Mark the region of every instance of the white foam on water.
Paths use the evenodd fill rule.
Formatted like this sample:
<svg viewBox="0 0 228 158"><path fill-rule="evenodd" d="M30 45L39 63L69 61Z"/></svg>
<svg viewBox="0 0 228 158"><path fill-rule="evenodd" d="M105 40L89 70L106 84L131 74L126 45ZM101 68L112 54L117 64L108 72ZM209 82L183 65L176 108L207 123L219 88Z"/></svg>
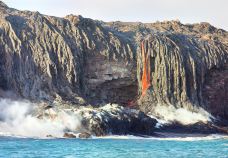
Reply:
<svg viewBox="0 0 228 158"><path fill-rule="evenodd" d="M92 137L92 139L140 139L151 140L172 141L194 141L211 140L224 139L228 139L228 136L223 135L211 134L213 135L203 136L193 136L187 137L189 136L183 137L167 137L163 138L153 137L142 137L130 135L112 135L100 137Z"/></svg>
<svg viewBox="0 0 228 158"><path fill-rule="evenodd" d="M36 117L32 115L32 113L35 107L36 106L27 101L14 101L7 99L1 99L0 102L0 135L10 136L31 137L45 138L47 135L51 135L54 137L63 137L65 129L66 130L70 130L74 131L78 128L80 127L80 123L81 123L80 117L74 114L72 114L68 112L62 111L58 113L54 120L50 118L39 119Z"/></svg>

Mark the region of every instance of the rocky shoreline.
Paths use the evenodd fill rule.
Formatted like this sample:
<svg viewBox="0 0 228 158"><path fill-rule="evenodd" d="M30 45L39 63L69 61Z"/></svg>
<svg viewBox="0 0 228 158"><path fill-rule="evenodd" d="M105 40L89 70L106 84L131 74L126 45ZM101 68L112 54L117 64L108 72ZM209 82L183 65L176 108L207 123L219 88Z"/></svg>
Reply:
<svg viewBox="0 0 228 158"><path fill-rule="evenodd" d="M24 100L13 101L10 99L6 99L0 98L0 133L10 135L30 137L53 138L82 138L101 137L113 135L117 135L121 136L126 135L148 138L152 137L156 138L176 137L177 135L181 137L194 136L200 135L203 136L214 134L228 135L228 129L226 126L218 125L213 121L201 122L195 122L184 124L173 118L169 121L149 115L149 116L138 109L131 107L124 107L117 104L108 104L97 107L87 106L75 106L67 104L50 104L42 102L43 103L34 103Z"/></svg>
<svg viewBox="0 0 228 158"><path fill-rule="evenodd" d="M216 126L211 122L206 123L200 122L188 125L182 125L181 123L175 122L170 123L166 124L166 123L158 125L159 123L156 119L148 116L139 110L127 107L123 107L116 104L108 104L99 108L87 107L77 107L59 108L62 106L52 107L50 106L39 109L40 111L35 115L40 119L52 119L53 122L57 118L59 113L63 112L63 111L77 116L80 120L80 128L73 130L65 129L66 132L64 133L63 137L68 138L91 138L91 136L102 137L100 136L117 135L132 135L142 137L158 137L162 138L169 137L174 137L178 136L182 137L193 136L207 136L211 134L219 134L228 135L228 129Z"/></svg>
<svg viewBox="0 0 228 158"><path fill-rule="evenodd" d="M70 129L65 129L66 131L75 133L76 132L81 133L84 135L104 136L109 134L120 135L125 135L129 134L136 135L153 135L154 129L157 122L156 120L146 115L142 112L138 110L134 109L121 107L116 104L108 104L99 108L87 107L79 107L81 108L76 107L60 108L60 106L54 107L44 107L44 109L39 109L39 112L35 114L35 117L42 119L50 119L55 122L55 118L58 118L60 113L67 113L72 116L75 115L80 120L80 124L78 128L73 131L68 130Z"/></svg>

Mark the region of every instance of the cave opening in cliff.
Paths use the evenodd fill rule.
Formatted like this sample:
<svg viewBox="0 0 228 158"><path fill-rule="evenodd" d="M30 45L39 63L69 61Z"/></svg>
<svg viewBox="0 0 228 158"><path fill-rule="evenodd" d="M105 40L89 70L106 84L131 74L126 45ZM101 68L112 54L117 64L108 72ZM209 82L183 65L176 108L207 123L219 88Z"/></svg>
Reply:
<svg viewBox="0 0 228 158"><path fill-rule="evenodd" d="M124 106L128 106L132 103L135 102L135 98L137 98L138 94L138 86L136 81L132 82L130 80L126 79L116 79L118 80L108 81L96 87L96 89L90 89L88 94L87 92L88 101L89 99L92 104L110 103L114 103L119 104Z"/></svg>
<svg viewBox="0 0 228 158"><path fill-rule="evenodd" d="M99 105L102 103L106 104L107 103L115 103L126 106L138 96L138 85L137 78L136 73L137 75L136 63L126 64L126 61L122 60L118 61L111 60L107 61L105 57L101 55L97 55L95 56L90 56L86 63L84 76L85 88L85 96L91 105ZM98 62L100 64L94 64Z"/></svg>

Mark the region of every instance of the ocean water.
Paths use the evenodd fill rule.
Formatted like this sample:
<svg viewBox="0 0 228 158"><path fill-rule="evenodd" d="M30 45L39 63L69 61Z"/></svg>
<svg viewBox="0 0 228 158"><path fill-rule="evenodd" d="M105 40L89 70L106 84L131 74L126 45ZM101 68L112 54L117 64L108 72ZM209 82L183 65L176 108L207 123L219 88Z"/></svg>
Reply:
<svg viewBox="0 0 228 158"><path fill-rule="evenodd" d="M216 138L216 139L208 137L204 138L181 138L159 139L146 139L134 137L112 137L89 139L38 139L24 138L4 137L0 137L0 158L35 158L42 157L49 158L53 157L58 158L64 157L65 158L228 158L228 139L220 138Z"/></svg>

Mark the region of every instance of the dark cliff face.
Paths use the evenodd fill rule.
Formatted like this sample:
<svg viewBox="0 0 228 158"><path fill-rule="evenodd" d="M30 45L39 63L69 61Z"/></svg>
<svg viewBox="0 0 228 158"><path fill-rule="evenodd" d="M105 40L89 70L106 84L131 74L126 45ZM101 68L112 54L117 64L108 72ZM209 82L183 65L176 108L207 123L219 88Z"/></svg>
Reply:
<svg viewBox="0 0 228 158"><path fill-rule="evenodd" d="M224 44L219 42L213 41L207 41L189 36L185 35L176 34L175 33L164 35L154 34L144 40L144 49L146 53L150 55L151 85L147 96L141 99L143 111L151 110L157 104L171 104L177 107L187 107L192 110L196 107L200 107L207 108L206 98L202 96L208 92L203 88L208 79L211 80L207 76L214 67L220 68L222 69L218 73L222 73L224 65L227 61L227 53L228 47ZM143 68L142 68L145 63L141 60L143 58L139 57L138 60L138 75L139 87L141 87L141 79ZM215 91L212 93L217 93L216 89L212 89Z"/></svg>
<svg viewBox="0 0 228 158"><path fill-rule="evenodd" d="M205 101L206 107L207 110L211 111L211 113L215 116L222 118L228 118L228 109L227 111L228 105L228 64L225 64L225 65L219 68L214 68L210 69L206 76L206 79L203 88L203 96Z"/></svg>
<svg viewBox="0 0 228 158"><path fill-rule="evenodd" d="M133 68L135 57L131 44L126 38L120 38L118 34L105 29L97 22L90 19L85 19L80 16L68 16L62 19L60 18L45 16L37 12L19 11L4 6L0 13L0 49L1 57L0 61L1 65L1 88L5 90L11 90L26 98L37 100L41 99L52 100L57 97L64 100L77 103L77 97L80 96L92 101L98 96L97 100L103 99L106 101L113 96L106 91L114 86L118 86L120 93L125 93L121 88L132 85L135 94L137 93L136 82L136 78L133 74Z"/></svg>
<svg viewBox="0 0 228 158"><path fill-rule="evenodd" d="M152 24L115 22L107 23L84 18L80 16L69 15L64 18L60 18L43 15L37 12L19 11L8 7L1 2L0 7L0 86L2 90L6 91L10 90L22 97L36 101L41 100L54 101L52 100L65 101L77 104L86 102L92 104L109 103L118 103L126 105L138 99L137 106L142 110L146 112L153 112L153 109L157 104L166 106L171 104L177 107L184 107L190 110L195 110L195 107L201 107L206 109L214 115L228 120L227 81L228 37L228 33L221 29L217 29L207 23L196 24L192 25L184 25L177 21L150 23ZM148 80L147 86L143 86L142 76L146 76ZM142 54L146 55L147 60L144 60ZM146 89L144 94L142 96L142 89ZM81 102L81 97L85 100Z"/></svg>

